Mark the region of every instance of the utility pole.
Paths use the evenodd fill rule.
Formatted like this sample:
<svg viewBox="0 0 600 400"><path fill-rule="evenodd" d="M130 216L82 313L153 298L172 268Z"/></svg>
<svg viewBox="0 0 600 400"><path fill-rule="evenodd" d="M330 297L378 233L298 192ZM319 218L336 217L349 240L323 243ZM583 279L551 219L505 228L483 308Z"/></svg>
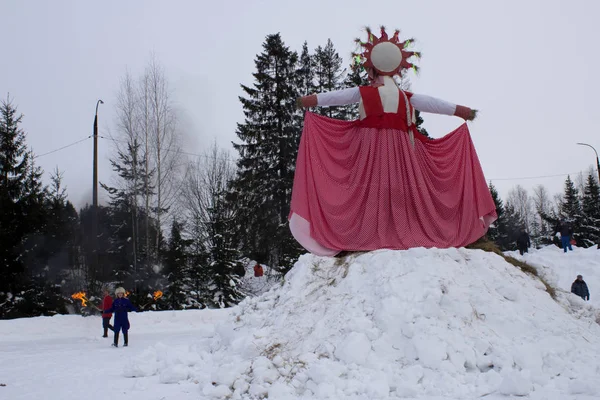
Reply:
<svg viewBox="0 0 600 400"><path fill-rule="evenodd" d="M99 104L104 104L102 100L97 100L93 131L93 136L94 142L93 147L93 188L92 233L92 249L93 253L92 262L92 272L93 282L95 283L97 275L98 261L98 108Z"/></svg>

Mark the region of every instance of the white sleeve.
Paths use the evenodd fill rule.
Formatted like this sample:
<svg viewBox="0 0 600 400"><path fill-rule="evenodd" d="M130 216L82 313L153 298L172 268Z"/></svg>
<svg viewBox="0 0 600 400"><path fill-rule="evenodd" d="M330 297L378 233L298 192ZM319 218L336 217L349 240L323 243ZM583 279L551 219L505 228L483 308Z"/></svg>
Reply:
<svg viewBox="0 0 600 400"><path fill-rule="evenodd" d="M317 96L318 106L337 106L351 104L360 102L360 91L358 87L349 88L330 92L318 93Z"/></svg>
<svg viewBox="0 0 600 400"><path fill-rule="evenodd" d="M438 114L449 115L454 115L456 109L456 105L452 103L429 96L425 95L417 94L413 94L410 100L413 107L417 110L421 112L426 112Z"/></svg>

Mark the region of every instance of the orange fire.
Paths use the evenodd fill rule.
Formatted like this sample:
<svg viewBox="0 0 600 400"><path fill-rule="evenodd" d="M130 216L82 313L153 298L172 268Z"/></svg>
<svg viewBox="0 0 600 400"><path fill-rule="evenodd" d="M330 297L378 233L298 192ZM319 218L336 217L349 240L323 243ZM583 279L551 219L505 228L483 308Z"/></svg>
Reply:
<svg viewBox="0 0 600 400"><path fill-rule="evenodd" d="M159 290L158 290L153 293L154 297L153 298L155 301L162 297L163 296L163 292Z"/></svg>
<svg viewBox="0 0 600 400"><path fill-rule="evenodd" d="M80 292L72 294L72 298L77 300L81 300L83 308L84 307L85 307L88 300L86 297L86 293L84 292Z"/></svg>
<svg viewBox="0 0 600 400"><path fill-rule="evenodd" d="M131 292L127 291L126 290L125 297L127 297L131 294L129 293Z"/></svg>

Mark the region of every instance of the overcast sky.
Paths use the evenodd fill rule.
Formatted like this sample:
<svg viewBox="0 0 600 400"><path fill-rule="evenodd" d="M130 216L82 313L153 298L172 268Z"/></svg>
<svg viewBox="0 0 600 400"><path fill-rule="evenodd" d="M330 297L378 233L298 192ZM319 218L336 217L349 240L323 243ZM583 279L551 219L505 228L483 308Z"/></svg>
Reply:
<svg viewBox="0 0 600 400"><path fill-rule="evenodd" d="M312 50L330 38L347 63L354 48L353 39L361 35L363 26L400 28L401 38L416 37L416 49L423 52L420 76L410 75L413 91L482 110L479 118L469 126L486 178L493 181L504 198L517 183L528 189L543 183L553 194L562 190L566 174L587 171L595 162L593 150L575 143L586 142L600 150L600 55L598 50L600 2L595 0L411 1L285 1L281 0L175 1L122 0L100 1L20 1L0 0L0 22L4 36L0 53L0 95L5 99L8 92L22 114L29 144L39 155L92 135L96 99L105 100L99 109L100 135L115 131L115 102L120 80L128 68L134 76L141 73L153 52L164 68L187 135L186 152L201 153L216 139L221 146L231 149L230 142L236 140L235 127L244 118L238 98L241 84L253 84L254 60L268 34L280 32L287 46L299 52L305 39ZM36 160L48 174L57 166L64 172L70 198L78 207L91 201L92 167L92 139ZM459 118L425 115L425 126L432 137L441 137L461 124ZM110 181L110 141L100 140L100 181Z"/></svg>

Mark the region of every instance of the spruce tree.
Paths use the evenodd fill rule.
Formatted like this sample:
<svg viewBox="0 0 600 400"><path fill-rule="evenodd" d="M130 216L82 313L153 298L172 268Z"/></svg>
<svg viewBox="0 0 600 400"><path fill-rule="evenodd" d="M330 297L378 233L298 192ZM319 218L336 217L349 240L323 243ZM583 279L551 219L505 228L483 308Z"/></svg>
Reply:
<svg viewBox="0 0 600 400"><path fill-rule="evenodd" d="M503 202L498 193L494 185L490 181L489 189L496 207L496 212L498 216L497 220L492 224L488 230L487 235L488 239L499 245L502 243L506 235L506 224L504 218L504 207Z"/></svg>
<svg viewBox="0 0 600 400"><path fill-rule="evenodd" d="M64 302L56 287L46 282L45 276L49 256L48 249L45 245L45 231L47 223L47 212L46 208L47 192L42 183L41 177L43 172L40 167L35 165L33 152L26 149L26 135L20 127L22 117L9 99L0 103L0 318L9 318L52 314L58 312L64 312Z"/></svg>
<svg viewBox="0 0 600 400"><path fill-rule="evenodd" d="M211 272L211 284L209 289L211 293L211 300L214 306L221 308L233 306L240 302L245 296L240 287L240 268L243 272L243 265L241 264L239 251L236 247L235 218L236 214L234 209L225 200L225 192L217 193L208 211L209 218L207 222L208 262Z"/></svg>
<svg viewBox="0 0 600 400"><path fill-rule="evenodd" d="M102 265L103 279L108 279L132 288L136 293L140 290L147 289L155 285L150 281L157 278L154 271L148 255L148 249L138 247L139 232L144 228L146 223L151 224L146 230L151 236L151 242L156 242L158 237L160 242L160 233L159 228L154 218L147 218L145 211L137 208L135 198L146 192L146 182L151 182L151 173L147 180L141 176L142 167L145 163L145 158L140 149L140 144L136 140L128 143L126 149L117 151L117 158L110 161L114 172L116 172L120 182L117 187L110 187L102 182L100 186L108 192L110 198L108 215L111 226L109 255L109 265ZM148 188L150 192L154 189Z"/></svg>
<svg viewBox="0 0 600 400"><path fill-rule="evenodd" d="M256 71L253 75L256 80L252 86L241 85L246 97L240 97L245 116L245 122L238 124L237 133L240 143L234 143L234 148L239 152L238 171L230 198L239 209L238 229L244 254L249 257L274 266L278 266L297 255L299 250L291 239L287 219L290 209L290 202L298 145L301 132L299 122L301 115L296 109L295 100L298 96L297 77L297 68L298 56L284 44L279 34L267 35L262 52L255 59Z"/></svg>
<svg viewBox="0 0 600 400"><path fill-rule="evenodd" d="M516 250L516 241L521 230L525 228L525 223L523 217L510 202L507 201L504 207L504 232L503 236L500 240L499 246L503 251L510 250Z"/></svg>
<svg viewBox="0 0 600 400"><path fill-rule="evenodd" d="M565 189L562 201L559 205L559 211L561 219L568 221L571 225L573 230L573 236L578 243L580 238L582 238L581 228L583 216L579 193L569 175L565 182Z"/></svg>
<svg viewBox="0 0 600 400"><path fill-rule="evenodd" d="M0 228L0 280L0 291L14 291L18 289L24 276L25 267L20 256L21 245L28 232L23 220L26 211L22 201L25 194L26 181L29 170L30 155L27 151L24 132L20 127L23 116L18 114L9 97L0 104Z"/></svg>
<svg viewBox="0 0 600 400"><path fill-rule="evenodd" d="M184 239L182 235L182 224L175 219L171 226L171 232L165 257L165 270L164 272L168 282L168 289L165 297L169 304L170 308L175 310L187 308L187 292L189 289L188 262L188 258L187 248L190 244L189 240Z"/></svg>
<svg viewBox="0 0 600 400"><path fill-rule="evenodd" d="M320 46L315 49L315 53L313 57L313 61L315 76L315 91L319 93L335 91L343 88L343 82L344 72L342 69L342 59L335 49L332 41L329 38L324 48ZM348 119L348 112L346 108L342 106L333 106L331 107L318 107L314 112L333 118L344 120Z"/></svg>
<svg viewBox="0 0 600 400"><path fill-rule="evenodd" d="M369 80L367 74L364 69L359 64L353 63L350 67L347 73L343 82L343 87L347 88L365 86L369 85ZM359 104L352 104L350 105L344 106L345 111L347 120L355 120L359 119Z"/></svg>
<svg viewBox="0 0 600 400"><path fill-rule="evenodd" d="M582 241L581 245L587 247L600 244L600 188L594 176L590 174L588 177L584 190L582 201L582 208L583 216L581 226L581 235Z"/></svg>
<svg viewBox="0 0 600 400"><path fill-rule="evenodd" d="M298 78L298 95L303 96L310 95L316 93L315 80L315 73L314 58L310 55L307 42L305 41L303 45L301 54L299 58L297 74Z"/></svg>

